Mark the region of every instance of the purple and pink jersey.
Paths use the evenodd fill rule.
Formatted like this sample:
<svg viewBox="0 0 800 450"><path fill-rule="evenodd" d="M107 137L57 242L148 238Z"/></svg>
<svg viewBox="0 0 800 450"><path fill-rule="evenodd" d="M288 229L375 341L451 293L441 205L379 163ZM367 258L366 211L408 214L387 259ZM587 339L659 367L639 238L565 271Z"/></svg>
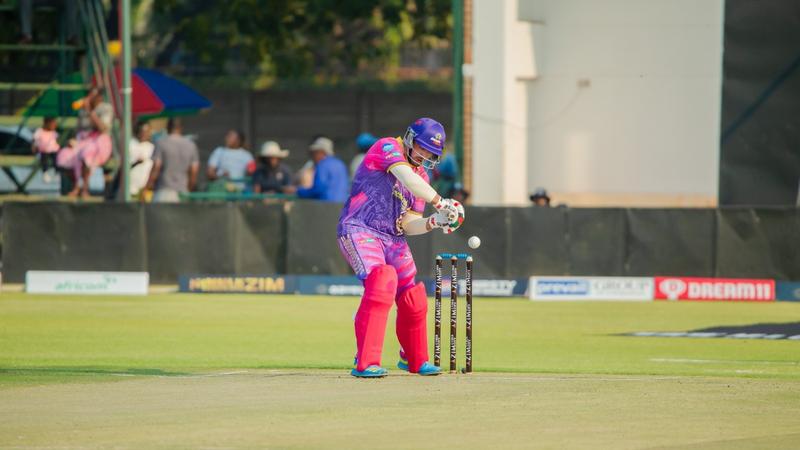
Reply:
<svg viewBox="0 0 800 450"><path fill-rule="evenodd" d="M384 138L379 140L369 149L354 178L350 197L345 204L339 222L338 233L341 237L345 228L354 227L377 231L390 236L404 236L400 224L406 213L411 212L421 215L424 211L425 201L417 198L388 171L397 164L409 164L406 158L402 141L398 138ZM414 171L426 181L430 181L423 167L415 167Z"/></svg>
<svg viewBox="0 0 800 450"><path fill-rule="evenodd" d="M424 211L425 201L414 196L389 170L397 164L409 164L406 158L403 144L400 138L384 138L377 141L369 150L355 174L350 196L343 208L337 229L340 249L360 280L364 280L375 266L386 264L394 266L397 271L399 292L413 285L416 269L401 226L404 216L409 213L422 215ZM427 182L428 177L423 167L414 167L414 171Z"/></svg>

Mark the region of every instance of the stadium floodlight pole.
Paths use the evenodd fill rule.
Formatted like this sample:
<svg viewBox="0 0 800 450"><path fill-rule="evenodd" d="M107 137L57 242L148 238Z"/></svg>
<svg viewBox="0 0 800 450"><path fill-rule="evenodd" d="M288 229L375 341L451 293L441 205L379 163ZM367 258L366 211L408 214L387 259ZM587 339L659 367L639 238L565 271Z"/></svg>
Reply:
<svg viewBox="0 0 800 450"><path fill-rule="evenodd" d="M121 91L123 98L123 137L122 171L124 195L123 198L126 203L131 200L129 175L130 173L130 144L132 136L132 98L131 75L131 45L130 0L121 0L121 6L120 11L122 18L122 37L123 58L122 63L123 85Z"/></svg>

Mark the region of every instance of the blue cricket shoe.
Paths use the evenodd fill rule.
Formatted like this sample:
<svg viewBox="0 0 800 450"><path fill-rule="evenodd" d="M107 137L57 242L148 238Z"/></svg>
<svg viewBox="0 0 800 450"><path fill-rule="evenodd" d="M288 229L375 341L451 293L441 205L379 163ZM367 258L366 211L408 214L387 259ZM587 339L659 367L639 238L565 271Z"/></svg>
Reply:
<svg viewBox="0 0 800 450"><path fill-rule="evenodd" d="M442 372L441 368L435 366L426 361L427 362L423 363L418 372L418 375L425 376L433 376L441 374ZM400 358L397 364L397 367L402 370L409 371L408 362L404 355L401 351Z"/></svg>
<svg viewBox="0 0 800 450"><path fill-rule="evenodd" d="M377 378L384 377L388 375L388 371L385 369L377 365L370 365L362 371L359 371L355 368L352 369L350 373L352 376L362 378Z"/></svg>
<svg viewBox="0 0 800 450"><path fill-rule="evenodd" d="M388 375L388 371L380 366L374 365L369 366L362 371L357 371L357 357L354 357L353 364L353 368L351 371L351 376L362 378L377 378L384 377Z"/></svg>

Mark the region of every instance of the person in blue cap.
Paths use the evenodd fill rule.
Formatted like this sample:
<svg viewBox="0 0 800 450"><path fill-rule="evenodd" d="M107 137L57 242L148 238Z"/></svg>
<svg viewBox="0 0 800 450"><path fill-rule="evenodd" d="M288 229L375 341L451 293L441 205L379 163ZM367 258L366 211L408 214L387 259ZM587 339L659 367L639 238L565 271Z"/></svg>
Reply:
<svg viewBox="0 0 800 450"><path fill-rule="evenodd" d="M353 159L350 164L350 173L351 179L354 178L357 171L367 152L378 139L378 138L370 133L366 132L358 135L356 142L359 152Z"/></svg>

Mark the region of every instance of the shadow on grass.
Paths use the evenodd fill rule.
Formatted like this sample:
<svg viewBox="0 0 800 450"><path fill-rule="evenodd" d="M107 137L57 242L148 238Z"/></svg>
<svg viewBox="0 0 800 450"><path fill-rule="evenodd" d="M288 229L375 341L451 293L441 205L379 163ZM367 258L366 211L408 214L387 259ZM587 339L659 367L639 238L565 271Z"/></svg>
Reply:
<svg viewBox="0 0 800 450"><path fill-rule="evenodd" d="M161 369L149 368L130 368L126 369L120 368L96 367L88 366L55 366L53 367L0 367L0 376L6 375L27 376L59 376L82 375L134 376L187 376L192 374L188 372L166 371Z"/></svg>

